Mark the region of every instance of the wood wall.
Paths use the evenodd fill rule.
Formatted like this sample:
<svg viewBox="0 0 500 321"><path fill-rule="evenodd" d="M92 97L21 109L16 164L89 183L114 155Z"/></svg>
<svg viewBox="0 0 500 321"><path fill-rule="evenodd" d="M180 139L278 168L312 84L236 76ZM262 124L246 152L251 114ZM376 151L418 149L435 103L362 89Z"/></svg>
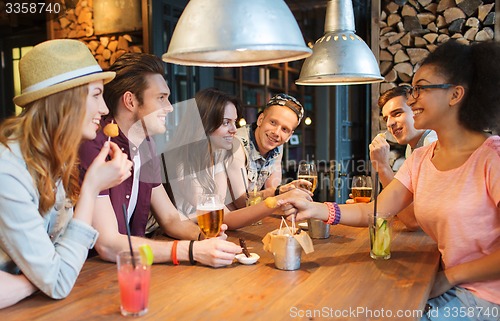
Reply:
<svg viewBox="0 0 500 321"><path fill-rule="evenodd" d="M380 15L379 28L379 57L381 73L385 78L385 82L380 85L380 93L401 83L409 83L420 62L440 44L451 39L467 44L474 42L490 41L494 38L495 13L494 2L489 3L479 0L411 0L405 1L399 0L397 1L383 1Z"/></svg>
<svg viewBox="0 0 500 321"><path fill-rule="evenodd" d="M93 2L98 0L79 0L75 9L68 9L65 15L49 22L48 29L49 39L61 39L68 38L80 40L86 44L92 52L102 68L106 70L118 57L127 52L143 52L143 42L141 34L142 30L126 33L127 32L104 35L96 35L94 31L93 10Z"/></svg>
<svg viewBox="0 0 500 321"><path fill-rule="evenodd" d="M495 32L498 28L498 8L495 0L372 0L372 36L371 47L379 61L381 73L386 80L379 84L372 85L372 137L385 128L385 124L380 117L380 109L377 105L378 97L387 90L404 83L410 83L420 61L436 48L439 44L452 38L467 44L480 41L487 41L495 38Z"/></svg>

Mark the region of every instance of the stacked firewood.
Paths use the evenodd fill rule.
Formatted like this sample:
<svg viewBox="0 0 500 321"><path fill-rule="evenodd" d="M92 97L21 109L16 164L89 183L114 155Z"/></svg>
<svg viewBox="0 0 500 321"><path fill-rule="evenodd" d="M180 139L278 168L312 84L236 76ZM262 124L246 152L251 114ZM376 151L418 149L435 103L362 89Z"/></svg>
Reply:
<svg viewBox="0 0 500 321"><path fill-rule="evenodd" d="M131 46L128 44L132 43L132 39L130 35L126 34L122 36L100 37L99 40L92 40L88 41L87 45L94 55L96 59L100 65L103 69L108 69L116 60L118 58L122 55L127 52L143 52L139 46Z"/></svg>
<svg viewBox="0 0 500 321"><path fill-rule="evenodd" d="M474 42L490 40L494 38L495 8L495 0L399 0L389 1L382 1L382 10L379 23L380 29L379 55L381 72L385 79L380 88L381 93L399 84L411 82L411 78L418 67L418 63L437 47L441 43L452 38L467 44Z"/></svg>
<svg viewBox="0 0 500 321"><path fill-rule="evenodd" d="M55 19L51 23L51 37L54 39L68 38L77 39L87 44L98 62L103 69L108 69L110 65L114 63L116 59L126 52L142 52L141 46L136 43L130 34L99 36L95 35L93 25L93 0L79 0L75 9L68 9L65 14Z"/></svg>

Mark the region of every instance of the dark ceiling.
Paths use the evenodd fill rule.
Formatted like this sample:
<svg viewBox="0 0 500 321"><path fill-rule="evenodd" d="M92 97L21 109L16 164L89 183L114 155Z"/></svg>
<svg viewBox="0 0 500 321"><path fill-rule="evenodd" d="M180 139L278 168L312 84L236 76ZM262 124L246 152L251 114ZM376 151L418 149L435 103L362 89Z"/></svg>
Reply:
<svg viewBox="0 0 500 321"><path fill-rule="evenodd" d="M47 17L42 13L33 13L21 14L7 13L7 3L15 3L19 1L0 0L0 38L3 38L13 36L22 36L27 34L40 33L45 33ZM325 10L328 0L284 0L296 16L304 12L309 12L318 10ZM66 2L70 7L74 1L55 0L51 3L62 3L62 12L65 12L64 2ZM47 19L53 19L57 16L52 15Z"/></svg>
<svg viewBox="0 0 500 321"><path fill-rule="evenodd" d="M305 11L320 8L326 8L326 3L327 5L328 0L285 0L285 1L292 11Z"/></svg>

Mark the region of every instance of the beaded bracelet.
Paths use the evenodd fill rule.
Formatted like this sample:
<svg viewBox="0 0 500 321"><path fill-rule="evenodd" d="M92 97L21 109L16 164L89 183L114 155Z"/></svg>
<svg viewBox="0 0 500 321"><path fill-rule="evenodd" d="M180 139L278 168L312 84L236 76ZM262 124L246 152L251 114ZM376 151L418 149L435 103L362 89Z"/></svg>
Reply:
<svg viewBox="0 0 500 321"><path fill-rule="evenodd" d="M179 265L179 261L177 259L177 248L178 240L176 240L173 242L171 256L173 264L175 265Z"/></svg>
<svg viewBox="0 0 500 321"><path fill-rule="evenodd" d="M323 203L327 205L329 213L328 220L323 222L331 225L335 225L339 224L341 216L341 212L339 207L337 203L335 202L325 202Z"/></svg>
<svg viewBox="0 0 500 321"><path fill-rule="evenodd" d="M194 259L193 252L193 245L195 241L193 240L191 240L189 246L189 260L191 265L195 265L197 263Z"/></svg>

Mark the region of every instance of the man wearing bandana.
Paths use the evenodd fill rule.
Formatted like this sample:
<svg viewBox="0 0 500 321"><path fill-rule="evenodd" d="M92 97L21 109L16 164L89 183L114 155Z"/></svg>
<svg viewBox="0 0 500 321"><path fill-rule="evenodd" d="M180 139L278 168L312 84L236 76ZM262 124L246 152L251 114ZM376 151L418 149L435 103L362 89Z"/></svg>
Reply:
<svg viewBox="0 0 500 321"><path fill-rule="evenodd" d="M237 153L235 153L235 160L232 164L246 169L245 173L247 177L248 190L264 191L264 198L280 194L297 187L306 187L312 183L302 180L297 180L281 186L282 176L282 168L281 164L283 152L283 144L289 140L295 129L299 125L304 113L304 109L300 102L292 96L281 93L271 98L258 118L256 123L239 128L236 135L243 147L244 157L239 158Z"/></svg>

